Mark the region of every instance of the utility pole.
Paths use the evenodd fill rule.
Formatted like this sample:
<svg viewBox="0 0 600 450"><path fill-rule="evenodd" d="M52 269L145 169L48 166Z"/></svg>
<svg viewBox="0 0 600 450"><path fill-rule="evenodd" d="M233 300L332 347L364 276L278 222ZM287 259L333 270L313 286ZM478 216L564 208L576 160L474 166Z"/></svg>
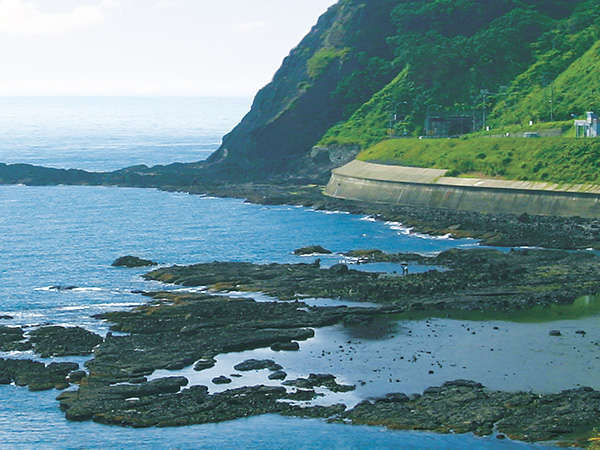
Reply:
<svg viewBox="0 0 600 450"><path fill-rule="evenodd" d="M550 86L551 93L550 106L550 121L553 122L553 114L554 96L554 88L552 83Z"/></svg>
<svg viewBox="0 0 600 450"><path fill-rule="evenodd" d="M486 128L486 121L487 117L486 116L487 112L486 108L487 108L486 100L487 102L487 97L490 93L488 89L481 89L480 92L482 96L483 101L483 105L482 122L483 123L482 128L484 131Z"/></svg>
<svg viewBox="0 0 600 450"><path fill-rule="evenodd" d="M394 126L398 119L398 106L402 104L408 105L410 103L407 101L403 101L401 102L397 102L393 103L393 113L390 109L390 117L388 134L393 137L394 131Z"/></svg>

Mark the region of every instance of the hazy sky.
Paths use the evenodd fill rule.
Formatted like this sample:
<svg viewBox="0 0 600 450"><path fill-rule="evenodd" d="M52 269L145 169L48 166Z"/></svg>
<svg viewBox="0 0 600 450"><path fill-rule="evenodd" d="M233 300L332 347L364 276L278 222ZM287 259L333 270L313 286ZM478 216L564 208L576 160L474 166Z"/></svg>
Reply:
<svg viewBox="0 0 600 450"><path fill-rule="evenodd" d="M318 18L336 0L0 0L0 95L252 95L270 80L283 59L308 31Z"/></svg>

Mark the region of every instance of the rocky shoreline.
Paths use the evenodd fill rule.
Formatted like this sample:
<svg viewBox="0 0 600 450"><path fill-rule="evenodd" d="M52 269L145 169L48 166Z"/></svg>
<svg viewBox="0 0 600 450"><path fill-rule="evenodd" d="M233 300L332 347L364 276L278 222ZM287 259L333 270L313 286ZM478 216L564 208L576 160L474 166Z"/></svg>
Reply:
<svg viewBox="0 0 600 450"><path fill-rule="evenodd" d="M323 270L317 261L312 264L283 264L215 263L163 268L146 273L145 278L185 286L206 286L207 292L166 291L145 293L150 302L134 309L101 314L95 318L111 322L111 332L104 338L79 328L44 327L28 332L20 328L0 327L1 350L31 350L42 356L93 354L81 371L77 363L42 363L26 360L0 359L0 382L28 385L31 390L64 389L75 383L76 390L66 390L57 397L68 420L92 420L106 424L135 427L176 426L218 422L267 413L322 418L341 423L379 425L394 429L497 435L530 442L558 441L582 446L600 423L600 392L588 387L551 394L492 391L473 381L458 380L427 389L422 395L394 393L379 399L364 401L349 410L343 403L317 406L311 402L327 393L344 393L356 387L339 382L332 374L307 373L292 380L276 360L240 360L230 374L224 372L205 385L189 385L188 379L174 372L191 366L199 373L215 366L218 355L253 349L270 348L277 351L296 351L315 334L314 329L339 323L376 324L376 319L407 311L491 310L516 311L542 305L571 303L581 293L599 292L600 258L593 253L541 250L518 250L505 253L488 249L450 250L434 257L411 254L386 254L377 250L360 250L347 253L374 261L400 261L446 267L445 271L404 276L358 272L342 264ZM300 301L305 296L342 297L381 303L379 307L315 307ZM270 385L250 385L219 391L213 389L262 370L267 371ZM286 301L257 302L249 298L233 298L211 292L232 290L263 292ZM158 370L173 371L173 376L151 377Z"/></svg>
<svg viewBox="0 0 600 450"><path fill-rule="evenodd" d="M316 178L302 178L283 177L264 182L227 182L235 177L230 173L214 173L202 163L151 167L141 166L127 168L113 172L103 173L48 168L23 164L8 165L0 163L0 184L22 184L34 186L74 185L97 186L113 186L150 188L221 197L240 198L256 204L275 205L289 204L315 208L319 210L344 211L355 214L368 215L380 220L398 222L417 232L434 235L448 235L458 238L470 237L481 240L484 244L494 246L533 246L549 248L570 249L600 248L600 219L593 219L501 214L483 214L474 212L382 204L337 199L323 195L324 185L330 174L324 172Z"/></svg>
<svg viewBox="0 0 600 450"><path fill-rule="evenodd" d="M321 269L318 261L312 264L270 264L266 265L221 262L163 268L149 272L144 277L151 280L191 287L201 286L214 291L236 291L261 292L282 300L300 300L307 297L324 298L339 298L385 304L387 312L469 310L502 311L514 311L541 305L570 304L578 297L600 292L600 257L591 252L571 252L555 250L536 250L526 249L503 252L486 249L450 250L433 257L411 254L388 255L379 251L352 251L349 255L360 255L370 261L404 261L449 269L405 276L371 273L354 270L343 264L337 264L328 269ZM346 321L353 314L347 310Z"/></svg>

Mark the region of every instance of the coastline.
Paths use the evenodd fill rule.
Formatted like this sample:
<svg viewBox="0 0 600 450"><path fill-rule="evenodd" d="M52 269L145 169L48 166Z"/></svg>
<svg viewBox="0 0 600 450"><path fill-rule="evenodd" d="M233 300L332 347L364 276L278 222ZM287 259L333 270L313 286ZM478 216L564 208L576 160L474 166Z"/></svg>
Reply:
<svg viewBox="0 0 600 450"><path fill-rule="evenodd" d="M326 181L329 177L320 175L312 179L280 178L263 182L237 181L232 172L215 173L203 163L193 164L175 164L150 168L145 166L126 168L118 171L105 173L76 170L54 169L20 164L16 165L0 164L0 184L19 184L35 186L50 186L59 184L148 188L219 197L242 198L252 203L270 205L295 205L315 208L319 210L340 211L370 216L379 220L401 223L416 232L436 236L448 235L455 238L472 238L480 240L483 245L507 247L526 246L565 249L600 249L600 219L589 219L577 217L558 217L523 214L501 214L407 205L396 205L334 198L324 195Z"/></svg>
<svg viewBox="0 0 600 450"><path fill-rule="evenodd" d="M220 195L231 197L245 198L256 203L269 204L295 204L311 207L315 209L340 210L353 208L361 210L360 214L367 214L362 211L363 205L354 205L350 202L327 202L327 198L323 197L320 191L323 187L316 185L309 186L285 185L262 185L251 184L242 186L223 186L213 187L211 192L207 189L201 189L197 192L193 192L194 189L184 189L168 187L164 190L174 190L207 195ZM253 399L255 395L264 395L251 390L251 391L236 392L235 395L250 395ZM138 390L124 393L132 396L126 398L142 398L135 395L141 395ZM322 410L318 414L334 413L338 410ZM364 207L374 208L379 205L364 205ZM282 395L282 391L274 392L270 394ZM168 389L175 389L167 381ZM225 396L220 396L226 402L230 400ZM110 416L98 421L106 420L110 421ZM377 216L381 220L385 220L385 217ZM564 393L565 397L573 394ZM584 390L582 395L589 392ZM201 391L196 393L201 396ZM149 305L154 307L159 305Z"/></svg>

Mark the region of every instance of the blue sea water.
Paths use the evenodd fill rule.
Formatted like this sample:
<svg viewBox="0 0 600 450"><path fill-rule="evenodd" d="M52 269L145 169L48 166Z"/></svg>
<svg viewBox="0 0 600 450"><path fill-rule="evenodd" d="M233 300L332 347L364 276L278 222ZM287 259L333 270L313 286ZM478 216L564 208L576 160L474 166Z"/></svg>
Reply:
<svg viewBox="0 0 600 450"><path fill-rule="evenodd" d="M357 248L378 248L386 251L439 252L452 247L477 245L473 240L436 239L409 234L398 224L387 224L348 214L319 212L297 207L251 205L242 201L129 188L0 186L0 313L15 317L1 324L31 326L44 323L80 325L103 334L107 331L106 325L90 317L94 313L144 303L144 298L131 290L159 288L163 285L141 280L142 269L116 269L109 266L114 259L127 253L149 258L164 264L184 264L216 260L264 262L310 262L314 258L293 256L294 248L318 243L337 253ZM249 103L243 99L54 99L0 99L0 162L25 162L63 167L107 170L134 164L151 164L204 159L208 149L215 149L221 136L240 118ZM465 436L449 436L391 431L379 428L327 424L322 421L265 416L224 423L172 429L126 429L90 423L67 423L54 400L57 392L32 393L16 386L0 386L0 446L12 448L145 448L524 448L524 444ZM335 329L324 330L325 341L332 343L340 336ZM339 254L323 259L328 265L337 261ZM55 290L52 286L75 287L68 290ZM0 356L34 357L26 353ZM319 346L319 334L313 345Z"/></svg>
<svg viewBox="0 0 600 450"><path fill-rule="evenodd" d="M74 168L99 171L107 171L140 164L152 165L179 162L192 162L204 159L220 145L222 136L232 128L250 108L250 98L165 97L0 97L0 163L27 163L62 168Z"/></svg>

